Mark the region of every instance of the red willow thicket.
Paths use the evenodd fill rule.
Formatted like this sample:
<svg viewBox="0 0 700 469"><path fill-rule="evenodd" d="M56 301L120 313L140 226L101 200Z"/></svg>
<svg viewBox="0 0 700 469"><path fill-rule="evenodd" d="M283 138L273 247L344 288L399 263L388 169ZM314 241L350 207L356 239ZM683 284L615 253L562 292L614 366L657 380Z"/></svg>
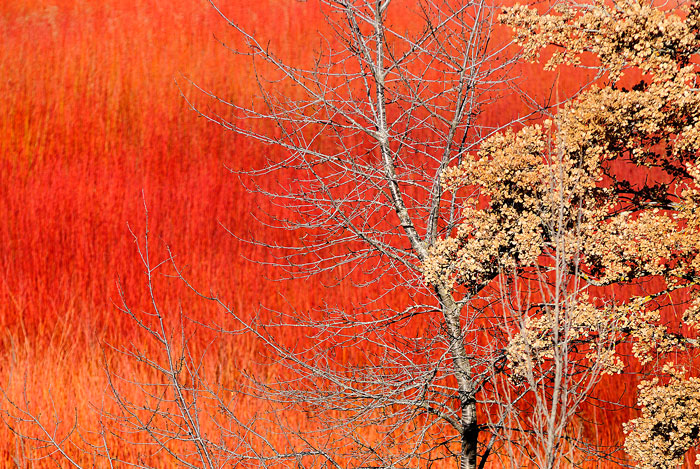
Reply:
<svg viewBox="0 0 700 469"><path fill-rule="evenodd" d="M150 208L152 236L173 246L194 279L229 291L238 308L253 311L261 301L280 304L279 296L269 293L278 289L291 301L307 308L315 299L305 286L292 284L270 286L261 281L266 269L244 261L242 256L266 259L267 253L238 242L221 228L219 221L242 235L250 213L267 203L249 196L223 164L256 164L262 152L204 122L189 111L174 81L186 75L224 92L243 95L253 92L249 68L233 59L213 37L215 33L226 39L226 27L206 3L139 1L134 2L10 1L0 4L0 63L4 74L0 83L0 238L0 323L2 327L1 385L11 398L28 399L34 412L54 412L64 417L61 432L76 414L81 423L95 423L90 405L101 402L106 384L101 345L123 345L133 339L134 324L116 310L113 301L118 301L117 280L137 307L145 302L143 275L126 223L139 233L144 227L143 197ZM315 11L295 4L280 9L275 2L231 2L231 9L236 15L248 17L290 41L279 41L279 46L296 54L292 45L301 42L304 25L322 21ZM0 432L0 465L27 464L33 455L4 425ZM203 318L215 312L194 308L173 286L162 290L161 298ZM255 351L232 346L223 352L254 356ZM122 450L127 457L136 450L126 446ZM278 11L273 20L265 19L269 11Z"/></svg>
<svg viewBox="0 0 700 469"><path fill-rule="evenodd" d="M277 274L263 265L243 259L272 260L265 248L240 242L220 225L245 238L253 234L272 242L293 243L298 234L265 229L249 215L262 209L275 213L279 208L244 187L226 168L245 169L262 165L268 150L196 117L181 95L181 91L206 109L210 102L193 91L185 76L221 96L245 99L257 93L253 70L245 59L232 55L214 36L226 44L237 39L207 2L141 0L100 2L8 0L0 6L0 174L0 314L1 337L0 384L6 396L45 421L49 433L61 438L77 423L82 428L100 430L94 407L104 406L107 384L103 366L113 362L124 375L140 372L136 365L120 363L109 346L127 346L139 337L134 322L115 307L120 301L118 283L133 310L149 307L142 267L127 222L139 237L145 230L144 201L148 208L151 246L155 256L165 257L164 243L170 246L187 278L196 286L225 293L231 307L243 314L255 314L260 303L272 309L292 305L301 311L320 305L361 303L366 292L358 292L346 281L336 288L326 289L321 282L268 282L265 277ZM309 40L309 32L327 27L315 2L236 1L218 3L223 11L269 42L269 47L288 59L306 60L318 45ZM178 309L199 320L223 320L221 310L198 300L179 283L160 276L155 279L159 302L177 318ZM523 75L522 86L543 103L555 91L565 95L587 77L573 73L542 72L538 66L524 66L513 71ZM260 352L254 340L219 340L208 353L216 358L212 370L233 386L241 371L226 359L231 354L254 369ZM48 453L19 439L8 426L0 428L0 465L53 466L51 459L32 461ZM620 411L602 427L581 420L581 431L593 433L601 444L618 445L622 442L621 423L630 419L629 411ZM519 101L506 98L494 102L481 117L484 123L506 122L525 110ZM115 438L111 447L121 459L136 460L142 457L137 446ZM624 387L637 385L616 376L614 384L601 392L601 399L619 403ZM70 456L89 464L88 455L69 445ZM194 337L203 348L212 336ZM596 422L599 410L591 406L590 418ZM497 34L512 34L503 27ZM401 304L400 296L388 301Z"/></svg>

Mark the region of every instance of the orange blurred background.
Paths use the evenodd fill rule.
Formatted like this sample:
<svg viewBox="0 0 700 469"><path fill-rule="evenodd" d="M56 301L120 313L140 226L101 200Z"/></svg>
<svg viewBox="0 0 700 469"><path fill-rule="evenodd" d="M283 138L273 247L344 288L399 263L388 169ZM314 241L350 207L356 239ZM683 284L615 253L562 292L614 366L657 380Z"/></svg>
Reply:
<svg viewBox="0 0 700 469"><path fill-rule="evenodd" d="M192 283L206 290L211 286L224 293L232 309L252 315L261 303L273 308L291 304L303 310L323 301L339 305L358 300L360 293L346 284L334 289L310 288L308 282L271 282L264 279L275 272L244 259L270 260L270 253L232 237L221 225L245 239L249 227L262 231L250 213L273 207L257 194L249 193L226 167L257 167L269 150L225 131L191 112L181 92L206 109L208 101L193 91L188 79L228 99L245 99L256 94L249 63L231 54L221 43L237 40L225 23L206 1L178 0L5 0L0 3L0 242L0 384L7 396L52 421L60 415L59 435L67 432L75 418L85 429L95 425L96 409L107 391L103 353L106 346L125 346L139 338L134 322L119 311L118 281L133 309L147 308L148 298L142 266L129 227L138 235L144 234L146 203L153 254L163 260L167 243ZM218 2L223 12L266 39L282 56L303 60L315 47L309 37L324 21L315 1L261 0L231 0ZM194 318L222 319L220 310L196 299L177 281L161 278L158 299L166 310L181 308ZM32 451L5 426L0 426L0 467L55 467L51 459L31 460L46 453ZM255 345L241 339L217 344L220 364L233 354L238 358L226 373L255 356ZM596 439L605 444L621 443L621 423L631 416L619 412L603 427L595 427ZM509 119L518 113L517 105L497 103L484 119ZM555 74L534 75L530 66L527 79L544 93L555 78ZM294 233L270 231L265 239L293 242ZM138 458L138 450L125 444L116 450L124 459ZM620 392L619 382L610 397ZM575 84L576 75L565 77Z"/></svg>

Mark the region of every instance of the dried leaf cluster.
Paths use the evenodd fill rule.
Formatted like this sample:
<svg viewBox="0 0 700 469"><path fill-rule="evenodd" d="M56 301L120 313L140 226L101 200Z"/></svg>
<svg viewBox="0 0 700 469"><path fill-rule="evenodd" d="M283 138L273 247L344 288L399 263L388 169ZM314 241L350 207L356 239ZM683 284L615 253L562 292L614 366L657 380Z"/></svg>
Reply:
<svg viewBox="0 0 700 469"><path fill-rule="evenodd" d="M619 345L630 342L639 365L670 360L668 353L693 347L695 339L682 334L700 321L700 157L700 99L696 55L700 49L700 6L691 3L684 11L665 11L648 2L628 0L572 6L564 3L547 15L522 5L506 9L500 20L512 27L529 60L538 60L544 48L557 48L545 66L550 69L563 65L595 67L599 72L598 86L589 88L542 123L489 138L476 155L465 155L463 162L445 172L444 188L467 195L461 224L448 236L436 242L423 268L428 283L474 292L496 277L519 277L553 284L558 277L556 301L544 300L531 306L521 321L512 322L515 329L505 351L513 383L526 383L528 374L556 358L564 343L571 375L586 367L599 366L602 373L620 373L631 362L619 356ZM657 372L671 377L667 385L657 378L642 383L638 392L642 415L627 425L626 451L646 467L676 467L688 449L697 443L700 430L700 382L669 366ZM663 308L684 295L690 298L681 317L668 318ZM647 291L628 298L615 297L608 287L634 285ZM654 277L656 283L639 283Z"/></svg>
<svg viewBox="0 0 700 469"><path fill-rule="evenodd" d="M666 366L663 370L671 375L670 383L660 386L658 377L644 381L639 386L638 404L643 407L642 416L628 423L625 427L629 434L625 444L626 451L640 462L639 468L652 469L662 467L676 467L681 461L687 450L696 444L700 430L700 378L686 378L684 370Z"/></svg>

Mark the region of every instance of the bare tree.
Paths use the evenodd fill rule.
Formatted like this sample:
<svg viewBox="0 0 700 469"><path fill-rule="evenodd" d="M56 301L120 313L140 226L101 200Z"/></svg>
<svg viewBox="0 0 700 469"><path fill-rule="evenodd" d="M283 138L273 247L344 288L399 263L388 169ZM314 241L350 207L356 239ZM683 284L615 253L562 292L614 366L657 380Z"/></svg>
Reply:
<svg viewBox="0 0 700 469"><path fill-rule="evenodd" d="M356 464L363 467L420 467L444 458L457 460L462 468L483 467L494 447L514 439L513 428L477 415L489 407L507 407L524 398L525 390L505 398L493 387L494 371L504 364L507 333L500 331L491 302L499 296L493 282L501 273L498 268L484 267L486 274L456 290L443 279L424 280L424 266L437 239L453 234L463 219L462 205L473 193L442 193L443 172L473 154L501 128L484 126L479 116L494 101L513 91L511 72L515 59L507 54L509 42L498 43L494 30L498 8L484 1L464 2L418 2L404 24L391 15L405 14L400 5L386 1L322 1L332 36L322 36L320 52L309 69L289 64L233 20L226 18L248 46L232 52L250 57L256 67L260 95L250 107L209 95L227 106L233 118L192 109L229 130L273 147L271 158L262 169L246 173L254 178L251 188L283 207L263 222L284 230L304 230L300 244L282 247L254 240L279 254L277 265L292 277L310 278L328 271L358 279L357 270L365 271L365 279L382 293L349 313L346 304L317 313L283 312L277 322L255 325L215 296L211 297L261 340L286 369L290 380L264 386L259 393L272 401L310 406L335 443L322 452L336 465ZM312 345L303 349L283 343L284 331L293 326L309 331ZM402 310L387 309L383 300L391 294L407 298ZM570 408L557 423L560 428L549 437L559 439L575 407ZM342 362L331 355L337 348L352 351ZM419 323L421 334L407 335L406 327ZM250 123L258 121L274 126L261 131ZM363 433L378 435L372 440L358 437Z"/></svg>
<svg viewBox="0 0 700 469"><path fill-rule="evenodd" d="M460 220L462 197L442 194L442 171L478 149L482 141L498 129L481 126L478 118L483 109L509 89L507 75L514 61L503 58L509 43L498 44L493 33L498 8L486 2L417 2L406 25L391 16L406 11L391 1L322 1L333 37L322 37L322 48L311 68L299 68L284 61L231 19L229 23L241 34L248 47L234 52L249 55L259 69L260 98L250 108L229 101L234 120L202 113L230 130L277 148L267 166L252 175L265 177L278 170L289 176L287 183L273 186L264 183L253 188L281 205L289 216L268 220L282 229L305 229L302 244L285 248L278 264L295 277L306 277L329 271L365 269L387 296L401 290L418 300L399 311L382 309L377 297L355 312L328 309L323 317L295 313L255 331L291 370L295 380L265 388L274 401L309 404L337 438L338 448L326 451L337 465L345 467L351 459L363 467L417 467L445 457L456 458L462 468L477 468L481 427L476 406L488 370L497 363L500 354L479 344L484 317L471 301L489 285L492 277L457 293L439 282L426 285L421 267L438 236L452 231ZM313 346L303 350L286 347L278 338L290 324L313 331ZM335 361L327 354L338 346L358 351L349 361ZM249 125L252 119L275 124L275 133L258 132ZM423 334L413 337L403 334L401 328L421 320ZM499 437L495 432L481 449L482 463ZM356 436L369 430L378 436L372 441ZM341 456L350 441L354 451ZM263 73L272 73L269 83Z"/></svg>

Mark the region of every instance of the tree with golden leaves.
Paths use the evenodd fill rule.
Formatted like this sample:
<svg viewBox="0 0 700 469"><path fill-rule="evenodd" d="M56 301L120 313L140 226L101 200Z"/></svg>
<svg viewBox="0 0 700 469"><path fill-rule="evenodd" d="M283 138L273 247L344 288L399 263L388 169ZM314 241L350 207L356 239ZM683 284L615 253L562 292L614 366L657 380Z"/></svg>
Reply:
<svg viewBox="0 0 700 469"><path fill-rule="evenodd" d="M601 373L643 372L655 376L640 383L637 397L642 414L625 425L627 453L644 468L675 468L700 436L700 386L697 377L689 377L682 365L691 366L690 375L699 375L692 361L681 362L698 346L695 329L700 318L700 164L700 82L696 63L700 45L700 8L694 4L669 12L648 2L629 0L581 5L562 4L546 15L522 5L506 9L500 20L513 28L530 61L554 51L546 62L545 69L586 67L599 71L599 81L541 123L495 136L483 144L478 153L446 171L444 188L468 195L461 222L451 234L436 242L424 267L427 282L454 290L473 291L476 286L498 279L508 342L505 349L507 374L515 388L528 390L518 427L537 436L529 445L540 467L556 467L558 460L557 448L569 438L571 417L594 388ZM623 355L631 348L633 357Z"/></svg>

